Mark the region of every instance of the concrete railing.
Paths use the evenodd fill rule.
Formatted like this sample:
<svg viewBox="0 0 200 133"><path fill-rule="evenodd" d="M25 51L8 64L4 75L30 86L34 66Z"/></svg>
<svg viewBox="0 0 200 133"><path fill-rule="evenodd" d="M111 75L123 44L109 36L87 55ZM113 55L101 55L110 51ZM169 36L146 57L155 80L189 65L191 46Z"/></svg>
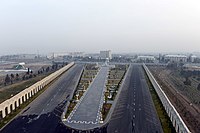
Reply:
<svg viewBox="0 0 200 133"><path fill-rule="evenodd" d="M29 87L19 93L7 100L0 104L1 119L2 118L4 118L18 107L24 102L26 101L33 96L47 85L50 83L59 76L66 71L75 64L73 63L75 62L71 62L71 63L67 65L53 73L41 80Z"/></svg>
<svg viewBox="0 0 200 133"><path fill-rule="evenodd" d="M173 125L174 126L177 133L191 133L186 125L182 119L179 114L176 110L174 106L173 106L168 98L160 86L157 82L154 77L145 64L143 64L143 67L147 74L149 79L150 79L151 82L163 105L165 109L165 110L170 118L171 121Z"/></svg>

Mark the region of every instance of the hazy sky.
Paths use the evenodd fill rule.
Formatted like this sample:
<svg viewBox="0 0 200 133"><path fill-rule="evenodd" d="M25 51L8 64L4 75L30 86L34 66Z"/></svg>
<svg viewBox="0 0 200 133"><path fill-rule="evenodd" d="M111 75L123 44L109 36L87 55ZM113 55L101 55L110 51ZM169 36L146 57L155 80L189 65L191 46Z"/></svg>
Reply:
<svg viewBox="0 0 200 133"><path fill-rule="evenodd" d="M200 51L200 0L0 0L0 55L4 54L19 53L36 53L38 49L40 53L61 52L79 51L90 52L97 52L100 50L110 49L115 52L178 52L187 51L191 52L196 51Z"/></svg>

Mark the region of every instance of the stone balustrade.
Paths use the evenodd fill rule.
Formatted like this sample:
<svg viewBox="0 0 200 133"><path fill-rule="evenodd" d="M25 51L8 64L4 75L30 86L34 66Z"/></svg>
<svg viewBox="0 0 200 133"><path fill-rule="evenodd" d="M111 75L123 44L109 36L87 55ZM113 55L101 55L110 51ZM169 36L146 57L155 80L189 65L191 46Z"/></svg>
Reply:
<svg viewBox="0 0 200 133"><path fill-rule="evenodd" d="M41 80L29 87L7 100L0 104L0 110L1 114L0 118L4 118L18 107L25 102L30 98L40 91L42 89L47 85L53 81L55 79L66 71L75 64L72 62L62 68L53 73Z"/></svg>
<svg viewBox="0 0 200 133"><path fill-rule="evenodd" d="M170 118L171 121L173 125L174 126L177 133L191 133L186 125L182 119L179 114L176 110L174 106L173 106L168 98L160 86L157 82L154 77L145 64L143 64L143 67L146 72L149 79L157 93L165 109L165 110Z"/></svg>

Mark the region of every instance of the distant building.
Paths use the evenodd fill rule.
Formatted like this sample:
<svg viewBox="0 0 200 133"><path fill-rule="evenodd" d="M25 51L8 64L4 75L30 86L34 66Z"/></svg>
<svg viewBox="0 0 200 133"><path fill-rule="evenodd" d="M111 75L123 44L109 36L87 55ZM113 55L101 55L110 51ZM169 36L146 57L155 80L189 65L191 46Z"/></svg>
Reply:
<svg viewBox="0 0 200 133"><path fill-rule="evenodd" d="M73 57L85 57L85 53L83 52L70 52L69 55Z"/></svg>
<svg viewBox="0 0 200 133"><path fill-rule="evenodd" d="M196 63L198 64L194 64L188 63L190 64L186 64L183 66L185 70L195 71L193 70L197 71L200 71L200 64Z"/></svg>
<svg viewBox="0 0 200 133"><path fill-rule="evenodd" d="M161 54L159 54L159 58L158 56L159 62L164 62L164 56Z"/></svg>
<svg viewBox="0 0 200 133"><path fill-rule="evenodd" d="M164 58L165 61L174 62L187 62L187 56L183 55L165 55Z"/></svg>
<svg viewBox="0 0 200 133"><path fill-rule="evenodd" d="M62 58L66 56L77 57L84 57L85 56L84 52L62 52L58 53L52 53L47 56L47 58L52 59L57 58L55 59L59 58Z"/></svg>
<svg viewBox="0 0 200 133"><path fill-rule="evenodd" d="M138 56L137 59L137 61L150 62L154 62L156 60L154 56Z"/></svg>
<svg viewBox="0 0 200 133"><path fill-rule="evenodd" d="M189 61L193 63L195 62L195 59L197 59L197 56L193 55L190 55L189 57Z"/></svg>
<svg viewBox="0 0 200 133"><path fill-rule="evenodd" d="M13 61L13 59L17 60L18 59L34 59L38 56L35 54L18 54L16 55L9 55L1 56L1 59L4 60L9 59L7 60L12 59Z"/></svg>
<svg viewBox="0 0 200 133"><path fill-rule="evenodd" d="M63 52L59 53L52 53L48 55L47 56L48 59L52 59L57 58L55 59L59 58L63 58L64 56L68 56L70 54L68 53Z"/></svg>
<svg viewBox="0 0 200 133"><path fill-rule="evenodd" d="M110 59L108 60L112 59L112 57L111 50L107 50L109 51L100 51L100 59Z"/></svg>
<svg viewBox="0 0 200 133"><path fill-rule="evenodd" d="M25 69L25 64L26 63L22 62L12 68L16 69L14 70L21 70L21 69L25 70L26 68Z"/></svg>

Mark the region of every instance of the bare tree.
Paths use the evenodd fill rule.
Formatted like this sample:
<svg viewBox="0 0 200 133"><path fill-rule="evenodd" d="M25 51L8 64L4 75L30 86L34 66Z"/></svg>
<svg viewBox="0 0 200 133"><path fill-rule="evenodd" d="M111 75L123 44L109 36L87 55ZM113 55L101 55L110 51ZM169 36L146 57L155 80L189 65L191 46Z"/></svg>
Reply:
<svg viewBox="0 0 200 133"><path fill-rule="evenodd" d="M7 74L5 78L5 83L3 84L8 85L6 84L10 83L11 80L8 74Z"/></svg>

